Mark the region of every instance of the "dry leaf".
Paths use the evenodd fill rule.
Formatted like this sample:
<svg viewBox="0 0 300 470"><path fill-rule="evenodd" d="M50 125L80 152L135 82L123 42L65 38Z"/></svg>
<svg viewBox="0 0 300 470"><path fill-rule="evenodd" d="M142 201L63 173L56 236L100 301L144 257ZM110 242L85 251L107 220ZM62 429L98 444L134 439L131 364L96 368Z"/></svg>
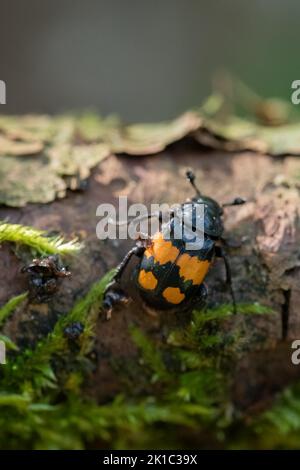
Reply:
<svg viewBox="0 0 300 470"><path fill-rule="evenodd" d="M172 121L150 124L136 124L125 126L115 117L110 117L104 120L98 116L91 113L82 117L77 123L77 128L80 135L87 142L93 141L104 142L108 144L113 153L125 153L133 155L145 155L157 153L165 149L167 145L176 142L200 127L202 120L199 113L195 112L187 112L176 119Z"/></svg>
<svg viewBox="0 0 300 470"><path fill-rule="evenodd" d="M49 202L66 194L66 189L80 189L82 181L87 179L92 168L112 153L135 155L155 154L165 149L168 145L189 135L202 144L218 150L235 151L251 150L274 155L300 155L300 123L296 122L275 127L263 126L254 121L230 115L225 116L221 111L223 101L222 97L213 95L205 103L201 109L188 112L171 121L153 124L134 124L126 126L115 116L104 118L94 113L86 113L82 115L64 115L55 117L43 116L0 116L0 203L13 206L22 206L29 202Z"/></svg>
<svg viewBox="0 0 300 470"><path fill-rule="evenodd" d="M39 154L43 150L44 146L43 142L39 141L26 141L14 140L0 135L0 155L24 156L31 155Z"/></svg>

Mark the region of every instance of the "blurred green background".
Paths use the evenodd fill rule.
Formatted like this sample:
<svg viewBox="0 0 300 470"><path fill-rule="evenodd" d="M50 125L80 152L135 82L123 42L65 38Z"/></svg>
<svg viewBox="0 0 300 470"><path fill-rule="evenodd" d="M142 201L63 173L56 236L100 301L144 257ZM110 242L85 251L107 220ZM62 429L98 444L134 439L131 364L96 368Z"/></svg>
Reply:
<svg viewBox="0 0 300 470"><path fill-rule="evenodd" d="M55 112L92 106L105 114L116 112L129 121L158 120L171 117L192 106L199 104L210 91L213 77L220 68L229 69L262 95L289 98L291 82L300 78L299 65L299 34L300 2L295 0L253 0L249 2L238 0L154 0L150 1L136 0L0 0L0 79L5 80L7 85L7 105L1 107L0 112L9 113L38 112Z"/></svg>

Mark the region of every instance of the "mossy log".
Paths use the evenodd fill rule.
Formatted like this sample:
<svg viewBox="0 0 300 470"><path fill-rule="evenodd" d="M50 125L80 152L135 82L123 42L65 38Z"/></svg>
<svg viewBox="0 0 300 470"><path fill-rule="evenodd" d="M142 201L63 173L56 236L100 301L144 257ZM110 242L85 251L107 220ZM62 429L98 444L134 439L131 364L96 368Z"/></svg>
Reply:
<svg viewBox="0 0 300 470"><path fill-rule="evenodd" d="M78 234L86 245L79 257L69 260L73 279L64 281L58 294L49 304L23 304L5 326L4 333L22 345L32 345L50 330L56 318L70 309L75 301L87 292L92 283L119 263L132 241L101 241L96 238L96 206L104 202L117 203L117 195L128 195L129 202L158 203L183 201L192 194L184 176L186 167L195 169L202 192L220 201L226 201L236 196L243 196L249 201L244 206L226 209L225 218L226 236L239 244L230 250L234 288L239 303L259 303L276 311L271 317L254 317L249 325L248 332L252 339L247 353L235 364L233 393L240 406L254 406L300 375L300 370L291 364L291 339L300 337L300 273L299 244L300 240L299 219L299 194L297 188L289 184L292 157L278 159L249 152L232 154L206 150L185 140L154 156L111 156L94 169L84 192L69 192L66 198L46 205L28 205L21 209L0 208L0 218L72 237ZM100 310L97 332L96 351L98 360L88 391L100 401L111 397L123 390L113 364L130 362L136 355L136 348L128 333L128 325L133 322L155 338L161 338L169 324L173 326L175 320L168 315L152 318L145 311L132 291L133 300L126 308L116 310L111 321L105 322ZM27 289L26 280L20 272L22 262L8 244L3 244L0 253L1 264L0 305ZM211 271L207 282L209 289L209 305L213 306L231 301L223 282L224 276L222 263L217 262Z"/></svg>
<svg viewBox="0 0 300 470"><path fill-rule="evenodd" d="M233 153L209 150L185 138L157 155L143 156L111 155L94 168L84 191L69 191L66 198L46 204L33 204L20 208L0 207L0 218L62 235L69 239L78 236L84 243L84 248L80 254L67 260L72 277L64 280L57 295L49 303L39 304L23 302L6 323L2 332L21 347L32 347L51 330L57 319L66 314L76 302L88 292L92 284L118 264L133 242L123 240L101 241L96 238L96 208L101 203L107 202L116 204L118 195L128 195L129 202L158 203L170 203L181 202L192 195L184 176L186 168L193 168L196 173L201 191L223 203L237 196L246 198L248 202L242 206L226 209L225 218L226 237L236 243L236 247L229 250L233 274L233 284L238 304L258 304L270 308L274 314L248 317L243 327L243 353L237 355L230 372L232 383L231 388L233 401L238 408L246 412L264 408L274 394L300 377L300 368L291 363L291 341L300 337L300 257L299 192L294 180L294 157L277 158L252 152ZM134 324L155 342L163 344L173 328L181 325L181 318L166 314L153 318L147 314L133 289L128 286L134 301L115 311L110 321L106 321L100 309L96 329L96 339L93 360L94 368L85 387L85 393L103 403L124 392L124 379L119 370L126 371L129 382L135 383L134 366L139 356L137 347L129 331ZM30 255L4 242L0 248L0 306L27 290L27 279L19 270ZM207 281L209 292L208 304L211 308L230 303L230 296L224 283L225 272L222 263L218 261L210 271ZM239 314L229 322L228 329L242 322ZM134 262L129 266L127 280ZM140 379L136 387L142 387Z"/></svg>

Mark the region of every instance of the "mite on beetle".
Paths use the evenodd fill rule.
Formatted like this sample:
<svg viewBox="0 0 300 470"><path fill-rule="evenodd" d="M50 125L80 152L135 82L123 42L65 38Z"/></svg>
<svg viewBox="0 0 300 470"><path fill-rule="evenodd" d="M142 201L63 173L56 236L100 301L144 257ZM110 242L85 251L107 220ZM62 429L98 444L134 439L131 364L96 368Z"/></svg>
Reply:
<svg viewBox="0 0 300 470"><path fill-rule="evenodd" d="M183 237L179 239L174 236L174 226L176 219L176 211L171 212L168 222L164 223L162 213L157 215L161 224L160 230L151 238L138 238L136 245L127 254L117 268L114 277L107 287L104 294L103 305L108 320L111 316L112 308L117 304L126 302L129 298L120 286L120 281L125 269L134 254L140 259L137 267L134 272L134 280L141 297L148 308L159 310L189 310L197 306L201 307L205 304L207 296L207 288L203 281L215 257L222 258L224 262L226 271L226 281L231 293L234 314L236 311L236 303L232 285L230 264L223 248L226 242L222 236L224 228L222 219L223 207L239 205L247 202L241 198L236 198L231 202L220 205L212 198L202 195L196 185L193 172L187 171L186 176L196 192L196 196L180 206L183 221L188 220L192 221L190 228L194 234L201 224L197 217L202 217L202 246L198 249L187 249L187 240ZM201 212L196 210L200 204L204 210ZM149 219L156 214L150 214Z"/></svg>

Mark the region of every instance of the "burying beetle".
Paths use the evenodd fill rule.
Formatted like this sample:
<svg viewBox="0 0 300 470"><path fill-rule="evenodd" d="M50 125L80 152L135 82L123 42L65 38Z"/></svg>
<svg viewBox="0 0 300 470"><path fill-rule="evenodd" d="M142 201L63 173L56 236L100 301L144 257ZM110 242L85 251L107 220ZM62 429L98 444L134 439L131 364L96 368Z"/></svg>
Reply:
<svg viewBox="0 0 300 470"><path fill-rule="evenodd" d="M127 254L117 268L114 277L107 287L104 295L103 306L108 320L111 316L112 309L116 304L126 302L129 298L120 286L120 281L125 269L134 254L141 259L134 273L134 280L141 297L146 305L147 309L164 310L189 310L197 306L204 307L207 297L207 288L203 281L215 257L222 258L224 262L226 271L226 283L229 287L232 299L234 313L236 313L236 303L232 284L231 271L229 261L222 247L226 242L222 236L224 230L222 218L223 212L223 207L239 205L247 202L241 198L236 198L231 202L220 205L212 198L202 195L195 183L195 177L192 171L187 171L186 176L196 192L196 197L180 205L184 220L184 215L190 216L193 232L198 226L195 218L199 212L195 210L197 205L203 205L204 213L203 227L204 231L202 248L195 250L187 250L186 245L186 240L172 237L176 212L170 214L170 218L167 223L163 223L163 213L157 215L161 223L161 229L151 238L139 238L135 246ZM150 214L148 218L155 216L155 214Z"/></svg>

